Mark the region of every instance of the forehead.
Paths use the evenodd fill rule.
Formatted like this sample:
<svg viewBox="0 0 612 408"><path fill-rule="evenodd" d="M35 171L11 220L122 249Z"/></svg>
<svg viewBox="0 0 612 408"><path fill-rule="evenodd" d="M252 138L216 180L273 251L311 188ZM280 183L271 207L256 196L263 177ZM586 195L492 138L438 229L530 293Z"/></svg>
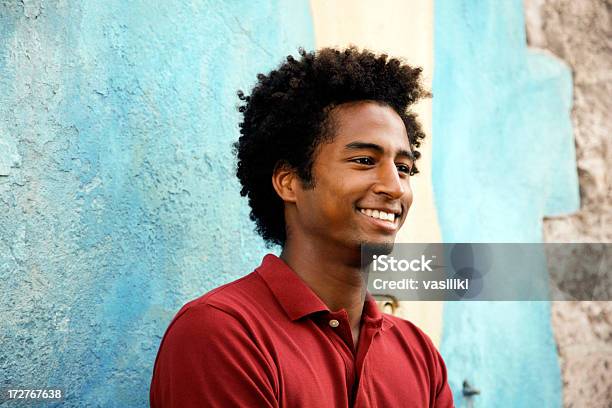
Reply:
<svg viewBox="0 0 612 408"><path fill-rule="evenodd" d="M358 102L340 105L330 112L333 125L334 136L331 144L335 145L340 148L352 142L358 141L363 142L375 143L388 150L411 150L406 128L401 118L391 107L372 102Z"/></svg>

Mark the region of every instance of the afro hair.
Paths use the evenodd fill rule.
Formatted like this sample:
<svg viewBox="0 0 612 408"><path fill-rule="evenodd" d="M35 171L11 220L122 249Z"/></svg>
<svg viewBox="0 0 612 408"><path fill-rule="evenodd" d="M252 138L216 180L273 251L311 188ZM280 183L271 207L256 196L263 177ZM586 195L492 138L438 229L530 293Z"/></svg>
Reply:
<svg viewBox="0 0 612 408"><path fill-rule="evenodd" d="M425 135L414 113L408 108L421 98L431 95L422 87L420 79L422 68L412 67L384 54L377 55L370 51L350 47L344 50L325 48L315 52L299 51L299 60L290 55L277 69L271 71L268 75L257 74L257 82L248 96L238 90L238 95L242 103L237 109L244 115L240 126L240 137L233 147L237 158L236 174L242 186L240 194L247 197L251 210L250 217L256 224L256 230L268 244L284 245L286 238L284 203L273 188L272 175L278 164L286 165L295 170L305 187L314 187L312 167L317 146L323 141L333 139L333 123L328 114L335 107L346 102L371 101L391 107L402 119L406 127L410 145L417 148ZM413 166L411 174L415 174L419 171ZM418 151L414 150L415 159L420 156Z"/></svg>

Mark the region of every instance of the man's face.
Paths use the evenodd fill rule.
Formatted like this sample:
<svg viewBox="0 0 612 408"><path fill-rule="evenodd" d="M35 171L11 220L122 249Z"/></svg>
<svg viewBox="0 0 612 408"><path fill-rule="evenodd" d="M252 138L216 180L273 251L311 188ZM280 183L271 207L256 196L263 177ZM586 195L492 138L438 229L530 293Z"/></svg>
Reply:
<svg viewBox="0 0 612 408"><path fill-rule="evenodd" d="M332 142L322 142L318 148L313 166L314 189L298 189L296 196L299 226L309 239L314 239L322 243L356 249L363 243L390 244L394 242L396 233L403 223L413 198L409 180L413 160L406 129L400 117L392 108L369 102L358 102L339 106L332 111L335 134Z"/></svg>

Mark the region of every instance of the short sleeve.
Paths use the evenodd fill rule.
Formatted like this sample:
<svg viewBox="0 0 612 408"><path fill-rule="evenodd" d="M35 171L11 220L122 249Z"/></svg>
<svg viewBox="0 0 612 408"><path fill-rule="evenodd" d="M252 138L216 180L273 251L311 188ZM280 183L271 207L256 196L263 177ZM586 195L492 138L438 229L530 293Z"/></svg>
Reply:
<svg viewBox="0 0 612 408"><path fill-rule="evenodd" d="M436 361L436 392L435 401L433 406L436 408L453 408L454 406L452 392L448 383L447 373L446 366L439 352L434 348L434 350Z"/></svg>
<svg viewBox="0 0 612 408"><path fill-rule="evenodd" d="M159 349L154 369L150 393L150 400L152 408L229 407L277 407L277 386L274 371L264 354L258 347L248 329L237 319L228 313L208 304L200 304L189 308L181 314L172 322L163 339Z"/></svg>

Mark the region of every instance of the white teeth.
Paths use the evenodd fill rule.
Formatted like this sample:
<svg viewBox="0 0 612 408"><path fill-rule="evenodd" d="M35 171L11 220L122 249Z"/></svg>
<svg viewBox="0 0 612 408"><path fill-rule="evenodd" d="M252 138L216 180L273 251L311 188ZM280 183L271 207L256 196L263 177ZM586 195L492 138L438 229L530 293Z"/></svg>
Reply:
<svg viewBox="0 0 612 408"><path fill-rule="evenodd" d="M394 222L395 218L395 214L391 213L387 213L383 211L367 209L360 209L360 212L368 216L379 219Z"/></svg>

